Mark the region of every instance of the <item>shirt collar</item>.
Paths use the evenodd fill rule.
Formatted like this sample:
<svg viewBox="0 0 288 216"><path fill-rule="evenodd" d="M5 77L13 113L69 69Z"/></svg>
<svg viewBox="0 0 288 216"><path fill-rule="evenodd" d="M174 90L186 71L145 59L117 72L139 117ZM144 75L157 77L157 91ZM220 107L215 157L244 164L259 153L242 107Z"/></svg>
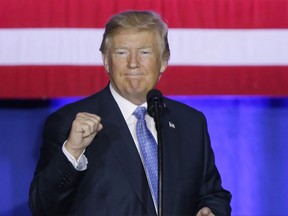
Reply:
<svg viewBox="0 0 288 216"><path fill-rule="evenodd" d="M123 116L125 120L126 121L127 121L129 117L130 117L138 106L132 103L120 95L113 87L111 83L109 85L111 93L119 107ZM147 108L147 102L145 102L145 103L140 106L142 106Z"/></svg>

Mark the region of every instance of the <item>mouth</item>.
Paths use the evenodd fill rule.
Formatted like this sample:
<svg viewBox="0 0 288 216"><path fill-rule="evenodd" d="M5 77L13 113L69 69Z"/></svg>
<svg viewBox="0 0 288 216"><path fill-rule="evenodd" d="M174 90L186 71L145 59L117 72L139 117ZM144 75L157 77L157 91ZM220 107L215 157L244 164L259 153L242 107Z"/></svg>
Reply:
<svg viewBox="0 0 288 216"><path fill-rule="evenodd" d="M142 77L146 75L142 73L127 73L125 74L124 75L124 76L131 77Z"/></svg>

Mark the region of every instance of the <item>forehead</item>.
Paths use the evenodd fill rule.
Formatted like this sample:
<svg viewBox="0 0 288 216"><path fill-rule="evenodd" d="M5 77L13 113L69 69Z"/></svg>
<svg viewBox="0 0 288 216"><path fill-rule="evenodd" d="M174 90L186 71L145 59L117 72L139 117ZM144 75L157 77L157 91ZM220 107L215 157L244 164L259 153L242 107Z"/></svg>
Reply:
<svg viewBox="0 0 288 216"><path fill-rule="evenodd" d="M126 29L120 29L115 32L111 39L112 44L111 44L114 48L121 47L125 47L138 46L136 47L143 46L148 46L152 47L156 46L159 42L160 41L160 37L158 32L154 30L146 30Z"/></svg>

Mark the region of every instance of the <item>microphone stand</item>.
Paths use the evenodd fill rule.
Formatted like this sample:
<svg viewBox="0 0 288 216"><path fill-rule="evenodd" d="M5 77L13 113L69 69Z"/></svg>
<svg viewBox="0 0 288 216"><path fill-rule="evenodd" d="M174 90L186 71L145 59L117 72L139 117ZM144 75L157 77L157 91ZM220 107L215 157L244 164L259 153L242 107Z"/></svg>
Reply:
<svg viewBox="0 0 288 216"><path fill-rule="evenodd" d="M157 106L158 101L154 101L155 103L155 118L154 116L155 125L157 133L158 147L158 216L163 216L163 153L162 136L160 122L160 118L159 114L158 105Z"/></svg>

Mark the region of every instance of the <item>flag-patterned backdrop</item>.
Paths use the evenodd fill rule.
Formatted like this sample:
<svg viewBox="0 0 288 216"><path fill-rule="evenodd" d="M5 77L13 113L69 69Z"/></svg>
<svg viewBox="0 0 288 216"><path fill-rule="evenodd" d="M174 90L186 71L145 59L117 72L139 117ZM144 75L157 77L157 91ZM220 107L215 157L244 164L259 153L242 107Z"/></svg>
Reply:
<svg viewBox="0 0 288 216"><path fill-rule="evenodd" d="M168 22L171 57L168 68L157 87L167 96L201 110L207 118L212 144L216 157L216 163L222 176L223 184L232 194L232 216L282 216L287 215L288 188L287 183L288 176L287 161L288 147L287 143L288 99L288 0L0 0L0 166L1 170L0 183L0 216L29 216L28 201L29 185L38 159L43 123L50 113L61 106L95 92L107 85L108 78L102 66L99 48L105 24L111 15L121 11L132 9L144 9L157 11Z"/></svg>
<svg viewBox="0 0 288 216"><path fill-rule="evenodd" d="M134 9L146 9L158 11L168 23L170 29L169 38L172 54L169 68L159 85L165 94L206 95L216 94L259 95L288 95L288 21L288 0L142 0L73 0L0 0L0 98L41 98L90 94L106 85L108 79L103 71L99 48L104 26L109 17L113 14L123 10Z"/></svg>

